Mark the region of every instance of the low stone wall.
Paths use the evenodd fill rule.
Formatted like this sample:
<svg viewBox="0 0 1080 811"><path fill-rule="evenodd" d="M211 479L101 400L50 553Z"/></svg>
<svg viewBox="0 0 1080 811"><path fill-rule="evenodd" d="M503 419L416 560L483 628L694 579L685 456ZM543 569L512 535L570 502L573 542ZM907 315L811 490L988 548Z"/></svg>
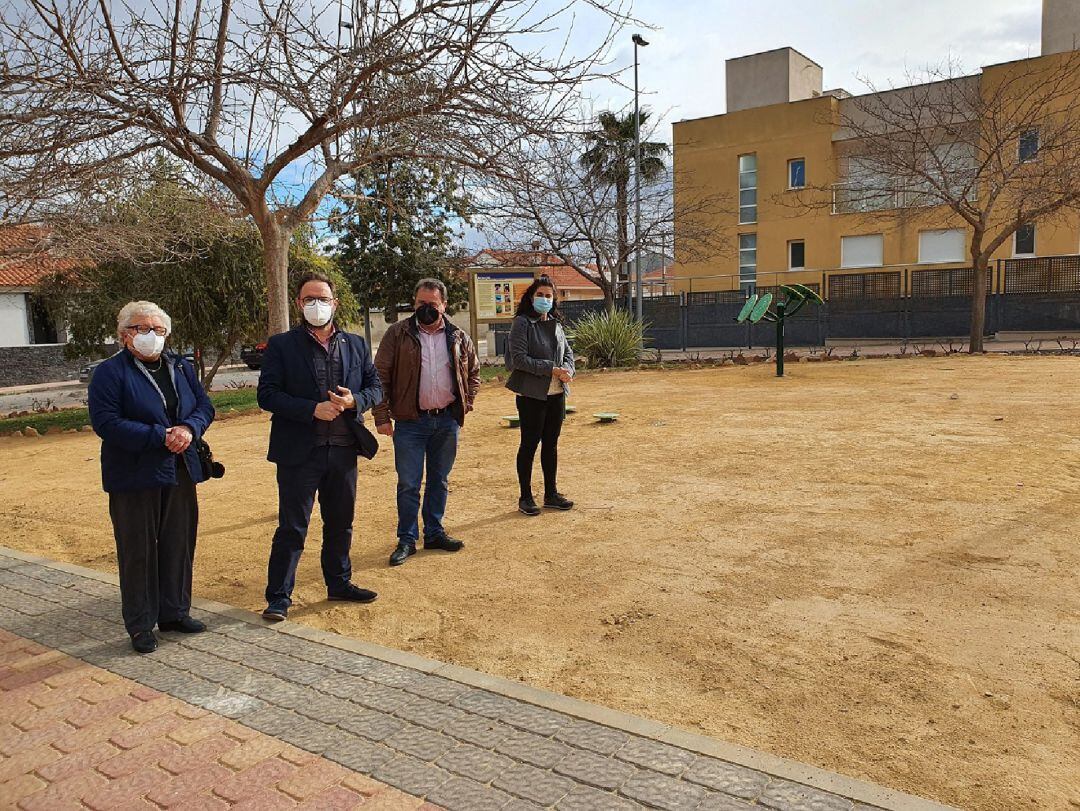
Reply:
<svg viewBox="0 0 1080 811"><path fill-rule="evenodd" d="M89 362L89 358L68 359L64 356L65 345L48 344L12 347L0 347L0 388L5 387L65 381L78 381L79 370Z"/></svg>

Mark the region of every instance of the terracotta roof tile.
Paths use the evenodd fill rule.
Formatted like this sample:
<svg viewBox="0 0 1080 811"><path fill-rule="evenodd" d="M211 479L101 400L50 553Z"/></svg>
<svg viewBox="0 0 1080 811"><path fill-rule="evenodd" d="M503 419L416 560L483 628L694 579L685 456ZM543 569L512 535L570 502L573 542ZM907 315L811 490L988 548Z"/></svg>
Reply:
<svg viewBox="0 0 1080 811"><path fill-rule="evenodd" d="M51 253L47 245L48 230L41 226L31 225L0 226L0 287L32 287L51 273L76 267L77 263L74 259Z"/></svg>
<svg viewBox="0 0 1080 811"><path fill-rule="evenodd" d="M568 266L562 267L553 267L546 271L548 276L554 281L556 286L561 289L574 288L597 288L598 286L595 282L587 279L574 269Z"/></svg>
<svg viewBox="0 0 1080 811"><path fill-rule="evenodd" d="M599 287L596 283L586 278L556 255L540 251L518 251L483 249L473 259L473 266L513 267L520 268L542 268L559 288L593 289Z"/></svg>

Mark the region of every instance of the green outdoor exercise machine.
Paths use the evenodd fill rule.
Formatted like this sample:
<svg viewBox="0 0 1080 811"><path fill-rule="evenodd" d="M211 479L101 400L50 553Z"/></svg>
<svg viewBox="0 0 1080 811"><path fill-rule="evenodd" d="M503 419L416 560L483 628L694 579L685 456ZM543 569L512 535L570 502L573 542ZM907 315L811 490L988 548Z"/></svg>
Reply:
<svg viewBox="0 0 1080 811"><path fill-rule="evenodd" d="M776 323L776 375L781 378L784 374L784 331L786 319L794 316L807 303L823 304L822 298L810 288L801 284L781 285L779 289L784 297L778 300L774 311L768 311L774 299L773 293L766 293L762 296L753 293L747 300L735 321L739 323L749 322L755 324L762 320Z"/></svg>

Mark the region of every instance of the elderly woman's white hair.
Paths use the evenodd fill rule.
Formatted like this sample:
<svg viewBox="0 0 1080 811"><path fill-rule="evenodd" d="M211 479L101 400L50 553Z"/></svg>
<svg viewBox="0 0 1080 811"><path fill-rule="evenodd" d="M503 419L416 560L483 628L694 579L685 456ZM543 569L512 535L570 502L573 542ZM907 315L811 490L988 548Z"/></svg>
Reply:
<svg viewBox="0 0 1080 811"><path fill-rule="evenodd" d="M123 330L130 326L132 320L138 317L159 317L162 321L167 333L171 333L171 317L160 307L151 301L133 301L123 306L117 315L117 335L122 338Z"/></svg>

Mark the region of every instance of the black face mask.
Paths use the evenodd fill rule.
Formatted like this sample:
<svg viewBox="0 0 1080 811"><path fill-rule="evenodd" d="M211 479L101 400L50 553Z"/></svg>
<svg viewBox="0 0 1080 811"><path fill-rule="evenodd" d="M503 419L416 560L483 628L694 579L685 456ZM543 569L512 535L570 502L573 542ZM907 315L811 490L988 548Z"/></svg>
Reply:
<svg viewBox="0 0 1080 811"><path fill-rule="evenodd" d="M433 305L429 303L424 303L417 307L415 311L417 319L420 323L426 326L432 325L438 321L441 315L438 309Z"/></svg>

